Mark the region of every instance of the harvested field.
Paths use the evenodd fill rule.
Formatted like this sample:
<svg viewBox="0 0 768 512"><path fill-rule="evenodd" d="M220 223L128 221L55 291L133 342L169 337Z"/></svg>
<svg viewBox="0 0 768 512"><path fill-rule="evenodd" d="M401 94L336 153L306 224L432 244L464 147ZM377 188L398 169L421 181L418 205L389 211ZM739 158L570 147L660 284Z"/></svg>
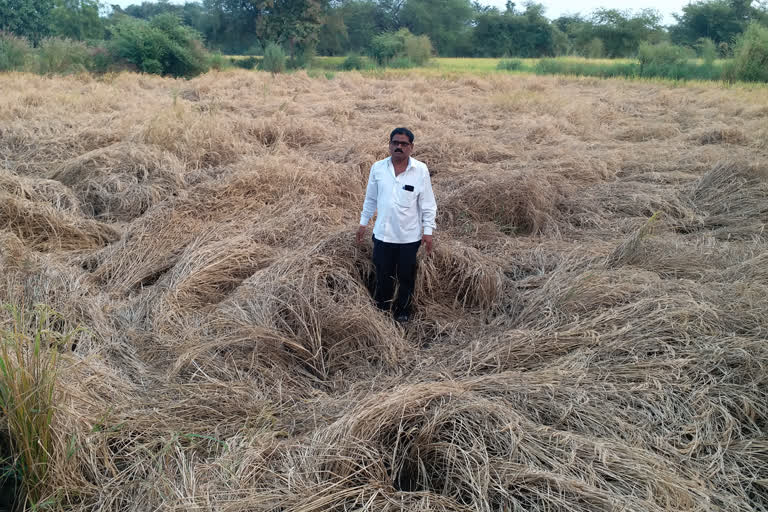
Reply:
<svg viewBox="0 0 768 512"><path fill-rule="evenodd" d="M706 85L673 88L661 84L501 75L448 77L343 73L330 80L230 70L185 81L130 74L48 78L22 74L0 76L0 301L30 310L42 302L63 315L50 329L84 328L69 341L58 363L49 471L37 490L53 510L388 511L768 511L768 90L743 91ZM438 203L436 251L420 256L415 319L404 329L376 309L369 295L372 273L370 242L356 247L354 238L370 164L385 156L388 132L405 125L416 133L414 156L429 164Z"/></svg>

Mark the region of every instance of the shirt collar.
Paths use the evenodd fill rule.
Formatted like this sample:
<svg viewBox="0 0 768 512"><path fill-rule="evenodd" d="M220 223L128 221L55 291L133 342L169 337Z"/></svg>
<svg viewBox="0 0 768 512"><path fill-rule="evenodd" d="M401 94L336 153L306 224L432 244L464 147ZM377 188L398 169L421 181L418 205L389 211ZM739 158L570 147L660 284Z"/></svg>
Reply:
<svg viewBox="0 0 768 512"><path fill-rule="evenodd" d="M388 157L388 164L389 168L391 168L393 175L394 173L394 166L392 160L392 156ZM408 162L408 164L403 174L409 170L412 166L412 157L409 157Z"/></svg>

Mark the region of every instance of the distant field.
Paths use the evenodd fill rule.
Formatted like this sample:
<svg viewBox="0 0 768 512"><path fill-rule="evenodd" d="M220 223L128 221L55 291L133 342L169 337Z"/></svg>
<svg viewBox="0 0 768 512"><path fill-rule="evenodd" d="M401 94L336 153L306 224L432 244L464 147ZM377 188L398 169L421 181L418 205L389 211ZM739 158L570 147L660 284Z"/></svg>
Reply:
<svg viewBox="0 0 768 512"><path fill-rule="evenodd" d="M499 62L508 59L492 58L444 58L440 57L431 59L427 65L417 69L422 69L456 73L479 73L496 72ZM316 57L313 62L313 67L326 70L338 70L344 61L346 57ZM587 59L579 57L564 57L560 59L572 62L590 62L596 64L632 63L632 59ZM517 59L523 61L523 71L531 71L540 59Z"/></svg>
<svg viewBox="0 0 768 512"><path fill-rule="evenodd" d="M565 57L538 59L462 58L433 58L424 66L405 68L378 67L367 57L362 57L363 69L357 70L363 73L377 75L398 75L417 72L429 76L474 74L478 75L501 73L533 73L543 75L560 75L583 76L603 78L620 78L654 80L667 80L692 82L701 81L719 81L723 79L726 60L716 60L713 64L708 66L700 59L693 59L670 66L654 64L644 66L636 59L589 59L581 57ZM315 57L308 72L312 76L320 76L323 72L328 78L333 73L344 71L345 56L338 57ZM246 57L232 56L233 61L240 60ZM507 65L500 68L500 62Z"/></svg>

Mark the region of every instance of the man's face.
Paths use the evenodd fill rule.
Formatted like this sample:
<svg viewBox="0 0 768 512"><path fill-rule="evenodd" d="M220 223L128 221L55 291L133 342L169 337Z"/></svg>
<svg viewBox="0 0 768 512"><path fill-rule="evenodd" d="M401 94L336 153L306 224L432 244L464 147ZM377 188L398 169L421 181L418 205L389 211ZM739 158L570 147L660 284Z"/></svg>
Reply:
<svg viewBox="0 0 768 512"><path fill-rule="evenodd" d="M400 161L409 157L413 149L413 145L409 140L408 136L403 134L395 134L389 144L389 151L393 159Z"/></svg>

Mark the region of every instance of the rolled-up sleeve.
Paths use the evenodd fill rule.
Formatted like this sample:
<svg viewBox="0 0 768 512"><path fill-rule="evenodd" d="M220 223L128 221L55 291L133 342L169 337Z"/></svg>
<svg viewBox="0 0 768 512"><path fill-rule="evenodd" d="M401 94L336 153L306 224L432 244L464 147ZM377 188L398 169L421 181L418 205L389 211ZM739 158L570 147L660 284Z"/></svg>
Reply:
<svg viewBox="0 0 768 512"><path fill-rule="evenodd" d="M374 174L374 166L372 166L369 174L368 183L366 189L366 195L364 201L363 208L359 225L366 226L375 213L377 205L377 200L378 192Z"/></svg>
<svg viewBox="0 0 768 512"><path fill-rule="evenodd" d="M424 235L432 235L436 225L437 206L431 183L431 181L428 170L425 169L424 187L422 192L419 196L419 203L421 212L423 231Z"/></svg>

